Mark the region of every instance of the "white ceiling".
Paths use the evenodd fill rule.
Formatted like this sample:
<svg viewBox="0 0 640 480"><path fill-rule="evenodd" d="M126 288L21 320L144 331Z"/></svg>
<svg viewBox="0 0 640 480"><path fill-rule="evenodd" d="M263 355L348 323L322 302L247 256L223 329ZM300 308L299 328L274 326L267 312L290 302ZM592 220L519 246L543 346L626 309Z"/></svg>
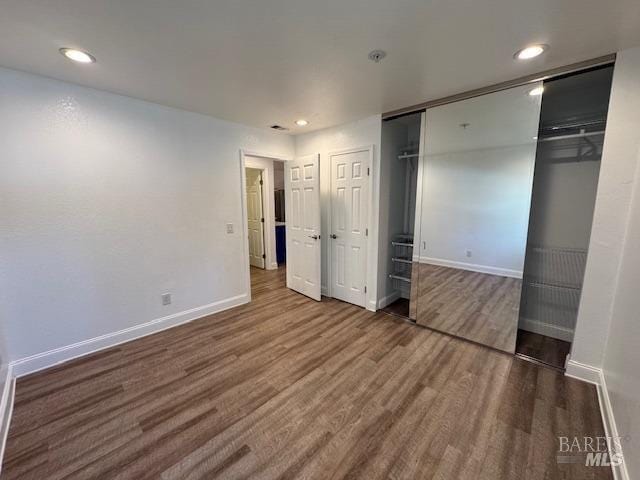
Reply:
<svg viewBox="0 0 640 480"><path fill-rule="evenodd" d="M426 154L431 155L446 153L521 145L536 145L542 95L534 96L528 95L532 88L542 86L541 82L517 87L431 108L426 113L426 121L429 140L426 146Z"/></svg>
<svg viewBox="0 0 640 480"><path fill-rule="evenodd" d="M0 65L52 77L260 127L276 123L289 127L293 133L310 131L548 69L640 45L640 0L225 0L0 0ZM75 65L57 53L62 45L86 49L98 58L97 65ZM540 58L525 63L512 60L513 52L529 43L547 43L552 48ZM367 59L368 51L378 48L386 50L389 56L377 65ZM293 125L296 118L307 118L311 125L303 128Z"/></svg>

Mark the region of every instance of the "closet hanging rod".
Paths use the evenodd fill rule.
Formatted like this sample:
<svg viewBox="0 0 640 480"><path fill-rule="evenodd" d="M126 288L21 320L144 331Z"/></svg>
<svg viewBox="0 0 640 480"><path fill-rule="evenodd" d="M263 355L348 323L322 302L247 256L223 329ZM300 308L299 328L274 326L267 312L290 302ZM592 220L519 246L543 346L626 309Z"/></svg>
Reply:
<svg viewBox="0 0 640 480"><path fill-rule="evenodd" d="M397 159L404 159L415 158L419 157L419 154L415 153L417 154L406 154L398 155Z"/></svg>
<svg viewBox="0 0 640 480"><path fill-rule="evenodd" d="M601 130L603 131L589 132L574 134L560 135L556 136L541 138L540 137L539 142L546 142L560 140L578 138L584 138L594 136L604 135L605 131Z"/></svg>
<svg viewBox="0 0 640 480"><path fill-rule="evenodd" d="M586 121L587 120L569 122L547 126L542 128L542 130L551 131L555 131L567 129L574 129L579 128L590 127L596 125L601 125L606 124L606 116L601 116L603 117L596 119L598 120Z"/></svg>

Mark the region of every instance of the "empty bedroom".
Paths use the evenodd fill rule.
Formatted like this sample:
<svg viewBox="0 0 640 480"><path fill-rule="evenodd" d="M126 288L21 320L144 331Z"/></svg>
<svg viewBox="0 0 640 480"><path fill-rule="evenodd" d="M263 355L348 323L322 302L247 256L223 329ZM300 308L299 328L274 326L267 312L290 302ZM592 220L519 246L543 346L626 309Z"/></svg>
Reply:
<svg viewBox="0 0 640 480"><path fill-rule="evenodd" d="M134 0L0 0L0 480L145 479L250 479L627 480L640 477L640 254L640 2L486 0L477 2L312 0Z"/></svg>

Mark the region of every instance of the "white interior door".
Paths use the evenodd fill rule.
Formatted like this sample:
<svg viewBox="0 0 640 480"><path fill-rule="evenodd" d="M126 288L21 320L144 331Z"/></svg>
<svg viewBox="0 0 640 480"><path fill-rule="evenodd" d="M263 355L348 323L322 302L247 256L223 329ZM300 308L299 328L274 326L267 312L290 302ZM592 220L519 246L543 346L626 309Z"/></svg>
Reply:
<svg viewBox="0 0 640 480"><path fill-rule="evenodd" d="M349 153L331 154L331 229L330 236L331 260L331 294L335 298L364 307L366 306L366 273L369 199L370 150L355 150Z"/></svg>
<svg viewBox="0 0 640 480"><path fill-rule="evenodd" d="M265 268L264 229L263 204L262 191L262 174L261 170L250 168L246 168L246 193L247 197L246 202L247 206L249 247L250 265L260 268Z"/></svg>
<svg viewBox="0 0 640 480"><path fill-rule="evenodd" d="M321 266L320 215L319 164L319 155L309 155L285 163L285 194L286 224L287 260L287 287L319 301L321 300Z"/></svg>

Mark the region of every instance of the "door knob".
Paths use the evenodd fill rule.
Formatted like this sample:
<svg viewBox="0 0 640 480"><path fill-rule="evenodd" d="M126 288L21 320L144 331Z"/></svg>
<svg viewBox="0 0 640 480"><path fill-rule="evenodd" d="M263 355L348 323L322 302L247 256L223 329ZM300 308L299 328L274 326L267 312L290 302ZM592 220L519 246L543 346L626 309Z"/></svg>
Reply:
<svg viewBox="0 0 640 480"><path fill-rule="evenodd" d="M309 238L311 238L315 240L317 240L321 237L318 235L309 235Z"/></svg>
<svg viewBox="0 0 640 480"><path fill-rule="evenodd" d="M337 235L333 234L332 234L329 236L333 239L337 239Z"/></svg>

